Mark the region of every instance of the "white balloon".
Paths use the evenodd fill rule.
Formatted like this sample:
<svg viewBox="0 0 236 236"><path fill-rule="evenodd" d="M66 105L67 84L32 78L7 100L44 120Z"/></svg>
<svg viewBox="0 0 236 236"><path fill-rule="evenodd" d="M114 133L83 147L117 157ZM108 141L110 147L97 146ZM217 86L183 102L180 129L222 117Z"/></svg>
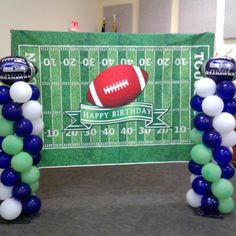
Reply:
<svg viewBox="0 0 236 236"><path fill-rule="evenodd" d="M236 144L236 132L234 131L232 131L226 134L221 135L222 137L222 139L221 146L232 147Z"/></svg>
<svg viewBox="0 0 236 236"><path fill-rule="evenodd" d="M42 119L41 118L31 121L32 125L33 125L33 129L32 134L33 134L37 135L43 132L44 127L44 123Z"/></svg>
<svg viewBox="0 0 236 236"><path fill-rule="evenodd" d="M42 106L39 102L32 100L31 100L27 102L22 105L22 113L25 118L31 121L38 119L39 119L42 114Z"/></svg>
<svg viewBox="0 0 236 236"><path fill-rule="evenodd" d="M208 78L201 78L201 79L195 82L194 84L195 92L198 96L203 97L205 97L215 94L216 90L216 84L212 79Z"/></svg>
<svg viewBox="0 0 236 236"><path fill-rule="evenodd" d="M13 187L11 187L7 186L0 182L0 200L5 200L11 197L12 197L12 191Z"/></svg>
<svg viewBox="0 0 236 236"><path fill-rule="evenodd" d="M210 116L216 116L220 114L223 110L224 106L224 102L223 101L219 96L213 95L205 98L202 103L202 109L204 113Z"/></svg>
<svg viewBox="0 0 236 236"><path fill-rule="evenodd" d="M229 132L234 130L236 124L234 116L227 112L223 112L213 118L213 125L214 129L220 133L221 134L229 133Z"/></svg>
<svg viewBox="0 0 236 236"><path fill-rule="evenodd" d="M186 194L186 199L188 204L192 207L197 208L201 206L201 201L203 196L196 193L196 191L195 193L193 189L190 189Z"/></svg>
<svg viewBox="0 0 236 236"><path fill-rule="evenodd" d="M15 219L21 214L22 210L22 206L21 202L13 198L10 198L5 200L1 203L0 210L0 214L3 219L8 220L13 220Z"/></svg>
<svg viewBox="0 0 236 236"><path fill-rule="evenodd" d="M0 176L1 174L1 173L5 170L0 168Z"/></svg>
<svg viewBox="0 0 236 236"><path fill-rule="evenodd" d="M191 185L194 180L195 179L201 175L196 175L192 174L191 173L190 180Z"/></svg>
<svg viewBox="0 0 236 236"><path fill-rule="evenodd" d="M9 93L10 93L10 97L14 100L13 101L20 103L28 102L32 95L32 90L31 86L27 83L23 81L19 81L17 82L16 82L12 85L11 85Z"/></svg>

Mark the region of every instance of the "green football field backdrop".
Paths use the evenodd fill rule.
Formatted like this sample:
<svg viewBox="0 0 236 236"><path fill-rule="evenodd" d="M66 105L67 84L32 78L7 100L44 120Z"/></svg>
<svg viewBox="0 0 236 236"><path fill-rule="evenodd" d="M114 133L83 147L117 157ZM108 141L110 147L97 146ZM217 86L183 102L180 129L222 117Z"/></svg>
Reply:
<svg viewBox="0 0 236 236"><path fill-rule="evenodd" d="M189 131L192 127L192 121L193 113L188 105L193 93L193 84L195 80L200 78L199 66L208 58L213 55L213 44L214 34L208 33L195 35L177 34L165 34L161 35L149 34L88 33L19 31L13 30L11 34L12 38L12 54L22 56L33 62L40 70L31 83L36 83L41 92L40 102L44 105L43 119L45 123L45 128L42 137L44 144L43 157L40 166L63 166L132 163L173 161L183 161L188 160L192 142L189 139ZM135 101L123 107L104 109L89 104L86 99L86 95L89 85L100 72L115 64L125 64L136 65L148 72L149 77L148 82L144 90Z"/></svg>

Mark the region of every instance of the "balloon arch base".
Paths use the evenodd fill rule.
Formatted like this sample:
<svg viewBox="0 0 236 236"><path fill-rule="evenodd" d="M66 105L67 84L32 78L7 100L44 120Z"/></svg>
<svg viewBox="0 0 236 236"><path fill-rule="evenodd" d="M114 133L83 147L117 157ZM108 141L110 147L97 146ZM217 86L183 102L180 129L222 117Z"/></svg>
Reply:
<svg viewBox="0 0 236 236"><path fill-rule="evenodd" d="M27 216L23 214L22 214L17 218L16 219L9 221L10 220L6 220L2 218L0 218L0 224L30 224L31 222L31 217Z"/></svg>
<svg viewBox="0 0 236 236"><path fill-rule="evenodd" d="M209 218L219 219L223 220L224 218L224 216L218 212L217 213L213 213L209 214L205 213L201 208L198 208L194 210L194 214L197 216Z"/></svg>

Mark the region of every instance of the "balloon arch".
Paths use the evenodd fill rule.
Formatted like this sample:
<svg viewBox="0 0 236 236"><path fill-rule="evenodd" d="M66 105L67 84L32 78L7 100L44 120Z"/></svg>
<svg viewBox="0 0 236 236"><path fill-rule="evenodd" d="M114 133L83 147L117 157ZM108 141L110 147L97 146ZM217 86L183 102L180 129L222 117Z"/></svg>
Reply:
<svg viewBox="0 0 236 236"><path fill-rule="evenodd" d="M186 200L191 207L199 209L205 215L227 214L232 212L234 208L234 202L232 197L233 191L233 186L229 180L234 174L234 168L230 162L232 158L232 148L236 143L235 120L234 116L236 113L235 84L231 81L235 78L236 66L235 61L231 58L226 57L210 58L202 67L203 78L196 81L194 85L195 94L191 99L190 104L195 114L193 121L194 128L190 132L190 137L194 145L190 153L191 157L188 166L191 176L191 184L192 188L186 193ZM39 185L40 172L37 166L41 158L40 152L43 145L42 139L38 135L43 132L44 124L41 117L42 113L42 107L38 100L40 96L40 90L33 84L28 84L37 72L37 68L33 64L22 57L7 57L0 60L0 79L6 85L0 85L0 180L0 216L5 220L10 221L18 218L21 214L26 215L32 215L38 212L41 207L41 200L36 195Z"/></svg>
<svg viewBox="0 0 236 236"><path fill-rule="evenodd" d="M7 57L0 60L0 78L4 85L0 85L0 178L0 216L4 219L8 221L18 218L21 214L30 215L37 213L41 207L41 200L36 194L39 187L40 172L37 166L41 158L40 152L43 145L42 139L38 135L43 132L44 124L41 117L42 113L42 107L38 100L40 96L40 90L33 84L27 84L37 72L37 68L33 64L22 57Z"/></svg>
<svg viewBox="0 0 236 236"><path fill-rule="evenodd" d="M228 214L232 212L234 208L234 201L232 197L233 191L233 184L229 181L234 175L234 167L230 162L233 156L233 152L232 148L236 143L235 120L234 116L236 113L235 84L231 81L235 78L236 66L235 62L232 58L226 57L217 57L211 58L203 64L202 71L203 77L194 83L195 94L191 99L190 104L195 114L193 121L194 128L190 131L190 137L194 145L190 153L191 157L188 166L189 170L192 174L191 181L192 188L187 192L186 197L188 204L194 208L199 208L203 215L210 216L215 216L221 214Z"/></svg>

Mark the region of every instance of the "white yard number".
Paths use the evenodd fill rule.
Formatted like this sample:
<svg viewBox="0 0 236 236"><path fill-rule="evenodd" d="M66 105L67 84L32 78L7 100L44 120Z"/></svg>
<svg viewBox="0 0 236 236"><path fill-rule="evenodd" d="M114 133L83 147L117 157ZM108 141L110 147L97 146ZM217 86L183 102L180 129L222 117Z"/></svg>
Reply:
<svg viewBox="0 0 236 236"><path fill-rule="evenodd" d="M43 61L43 65L46 66L56 66L56 63L54 58L45 58Z"/></svg>
<svg viewBox="0 0 236 236"><path fill-rule="evenodd" d="M121 133L121 134L125 135L129 135L133 134L133 133L135 130L133 128L129 127L125 128L122 128Z"/></svg>
<svg viewBox="0 0 236 236"><path fill-rule="evenodd" d="M157 65L160 66L168 66L170 63L169 64L170 60L169 58L158 58L157 61Z"/></svg>
<svg viewBox="0 0 236 236"><path fill-rule="evenodd" d="M63 61L63 65L66 66L76 66L76 59L74 58L64 58Z"/></svg>
<svg viewBox="0 0 236 236"><path fill-rule="evenodd" d="M90 66L95 66L95 59L93 58L84 58L82 61L82 65L87 67Z"/></svg>
<svg viewBox="0 0 236 236"><path fill-rule="evenodd" d="M113 136L115 133L115 129L113 128L106 128L102 131L102 135L103 134L107 136Z"/></svg>
<svg viewBox="0 0 236 236"><path fill-rule="evenodd" d="M102 66L110 66L114 64L114 60L110 58L103 58L101 62Z"/></svg>
<svg viewBox="0 0 236 236"><path fill-rule="evenodd" d="M139 65L142 66L151 66L152 62L151 58L140 58L139 61Z"/></svg>

